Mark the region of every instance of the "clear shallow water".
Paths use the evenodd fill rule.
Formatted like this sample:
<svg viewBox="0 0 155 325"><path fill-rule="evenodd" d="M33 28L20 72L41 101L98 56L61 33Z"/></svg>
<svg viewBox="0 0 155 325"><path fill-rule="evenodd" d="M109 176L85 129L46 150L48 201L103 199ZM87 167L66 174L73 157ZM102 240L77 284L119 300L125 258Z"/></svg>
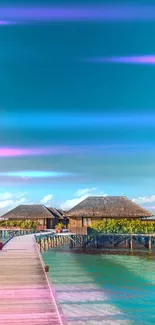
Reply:
<svg viewBox="0 0 155 325"><path fill-rule="evenodd" d="M50 275L58 298L69 325L97 325L101 324L112 325L132 325L142 324L144 325L155 324L155 257L144 256L114 255L106 255L102 254L98 255L81 254L52 250L42 254L45 264L50 266Z"/></svg>
<svg viewBox="0 0 155 325"><path fill-rule="evenodd" d="M9 236L4 238L0 237L0 242L3 242L4 244L5 240L6 242L8 238L9 240Z"/></svg>

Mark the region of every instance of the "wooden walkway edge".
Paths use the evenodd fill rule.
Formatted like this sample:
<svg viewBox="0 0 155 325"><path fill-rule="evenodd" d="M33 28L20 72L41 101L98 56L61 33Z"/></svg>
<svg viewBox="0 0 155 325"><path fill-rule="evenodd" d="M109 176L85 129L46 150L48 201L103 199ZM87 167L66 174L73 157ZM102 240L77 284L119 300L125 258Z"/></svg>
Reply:
<svg viewBox="0 0 155 325"><path fill-rule="evenodd" d="M15 237L7 243L3 250L0 253L0 324L13 325L66 325L66 323L62 310L58 303L50 280L44 269L44 264L41 256L35 241L34 235L24 235L26 236Z"/></svg>

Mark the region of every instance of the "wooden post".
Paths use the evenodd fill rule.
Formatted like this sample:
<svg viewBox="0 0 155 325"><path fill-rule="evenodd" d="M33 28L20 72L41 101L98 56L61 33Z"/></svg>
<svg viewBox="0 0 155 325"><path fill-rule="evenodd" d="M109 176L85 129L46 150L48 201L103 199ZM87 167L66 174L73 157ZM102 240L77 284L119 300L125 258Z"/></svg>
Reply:
<svg viewBox="0 0 155 325"><path fill-rule="evenodd" d="M47 241L45 236L44 239L44 250L46 250L46 241Z"/></svg>
<svg viewBox="0 0 155 325"><path fill-rule="evenodd" d="M149 250L153 249L152 248L152 236L150 234L149 239L149 244L148 247L149 245Z"/></svg>
<svg viewBox="0 0 155 325"><path fill-rule="evenodd" d="M133 243L132 234L130 237L130 248L132 251L133 247Z"/></svg>
<svg viewBox="0 0 155 325"><path fill-rule="evenodd" d="M149 248L150 242L149 244L150 236L146 236L145 234L145 247L148 248Z"/></svg>
<svg viewBox="0 0 155 325"><path fill-rule="evenodd" d="M72 239L70 239L70 243L69 247L72 248L73 247L73 243ZM72 234L71 237L72 238L73 238Z"/></svg>
<svg viewBox="0 0 155 325"><path fill-rule="evenodd" d="M96 248L99 248L99 236L96 236Z"/></svg>
<svg viewBox="0 0 155 325"><path fill-rule="evenodd" d="M51 239L52 238L48 237L48 249L52 248L51 247Z"/></svg>
<svg viewBox="0 0 155 325"><path fill-rule="evenodd" d="M112 246L114 249L115 243L115 239L113 234L112 241Z"/></svg>
<svg viewBox="0 0 155 325"><path fill-rule="evenodd" d="M43 249L43 239L41 237L40 242L40 248L42 252Z"/></svg>
<svg viewBox="0 0 155 325"><path fill-rule="evenodd" d="M49 250L48 249L47 237L45 237L45 250Z"/></svg>
<svg viewBox="0 0 155 325"><path fill-rule="evenodd" d="M128 240L126 236L125 242L125 246L127 249L128 244Z"/></svg>
<svg viewBox="0 0 155 325"><path fill-rule="evenodd" d="M73 240L73 244L72 242L73 246L71 247L75 247L75 242L74 242L75 240L75 236L72 236Z"/></svg>
<svg viewBox="0 0 155 325"><path fill-rule="evenodd" d="M83 236L81 234L80 239L80 247L82 247L83 243Z"/></svg>

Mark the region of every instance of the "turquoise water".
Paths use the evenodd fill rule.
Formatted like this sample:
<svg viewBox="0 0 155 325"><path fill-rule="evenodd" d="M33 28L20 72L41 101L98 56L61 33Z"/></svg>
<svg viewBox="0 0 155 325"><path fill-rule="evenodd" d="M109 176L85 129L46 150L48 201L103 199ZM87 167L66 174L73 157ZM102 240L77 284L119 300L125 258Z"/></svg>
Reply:
<svg viewBox="0 0 155 325"><path fill-rule="evenodd" d="M142 324L144 325L155 324L155 257L144 256L114 255L100 255L78 254L67 252L52 250L42 254L45 264L50 265L50 275L58 298L69 325L97 325L101 324L112 325L132 325Z"/></svg>
<svg viewBox="0 0 155 325"><path fill-rule="evenodd" d="M4 242L7 241L8 237L9 238L9 236L4 238L0 237L0 242Z"/></svg>

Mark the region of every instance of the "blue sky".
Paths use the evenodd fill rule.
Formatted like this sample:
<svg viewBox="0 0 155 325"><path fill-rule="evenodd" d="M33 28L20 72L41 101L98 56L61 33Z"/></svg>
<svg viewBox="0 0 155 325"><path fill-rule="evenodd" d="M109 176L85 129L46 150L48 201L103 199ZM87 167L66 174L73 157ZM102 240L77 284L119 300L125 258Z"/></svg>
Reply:
<svg viewBox="0 0 155 325"><path fill-rule="evenodd" d="M67 209L77 203L88 195L119 195L123 193L140 204L147 207L153 211L155 206L154 190L155 186L155 93L154 89L155 81L155 45L154 41L155 17L155 6L152 1L145 3L126 1L122 2L102 1L94 2L48 1L44 2L40 0L31 2L26 1L6 2L1 2L0 19L0 170L0 215L19 203L41 203L63 207ZM40 7L45 9L45 15L38 14Z"/></svg>

